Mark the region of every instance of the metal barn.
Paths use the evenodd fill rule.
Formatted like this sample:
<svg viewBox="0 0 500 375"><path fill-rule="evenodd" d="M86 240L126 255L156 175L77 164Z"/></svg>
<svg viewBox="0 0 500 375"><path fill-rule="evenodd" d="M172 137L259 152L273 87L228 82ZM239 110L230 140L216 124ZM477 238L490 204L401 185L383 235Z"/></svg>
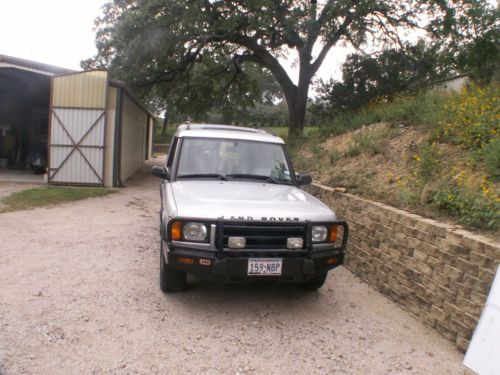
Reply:
<svg viewBox="0 0 500 375"><path fill-rule="evenodd" d="M108 72L101 70L76 72L20 59L0 55L0 128L4 128L12 139L9 144L18 144L18 151L9 153L11 169L16 177L32 144L45 145L47 154L47 183L57 185L120 186L152 155L152 147L154 116L135 96L123 82L111 79ZM1 166L0 177L9 172L9 166ZM36 100L26 100L31 94Z"/></svg>

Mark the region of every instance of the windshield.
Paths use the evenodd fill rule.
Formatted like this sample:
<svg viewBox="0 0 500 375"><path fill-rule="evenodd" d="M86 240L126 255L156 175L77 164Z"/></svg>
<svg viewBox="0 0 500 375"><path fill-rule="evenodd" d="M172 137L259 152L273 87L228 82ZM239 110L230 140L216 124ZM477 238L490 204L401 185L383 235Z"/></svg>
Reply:
<svg viewBox="0 0 500 375"><path fill-rule="evenodd" d="M235 179L264 180L269 182L286 183L292 182L289 168L282 145L278 144L240 140L234 140L191 138L184 138L177 170L177 178L207 177L223 179Z"/></svg>

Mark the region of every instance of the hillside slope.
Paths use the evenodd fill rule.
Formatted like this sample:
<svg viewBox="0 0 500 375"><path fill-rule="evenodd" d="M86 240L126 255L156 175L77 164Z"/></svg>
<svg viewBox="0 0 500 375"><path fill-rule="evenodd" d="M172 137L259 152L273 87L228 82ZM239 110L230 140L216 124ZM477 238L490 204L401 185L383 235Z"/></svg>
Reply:
<svg viewBox="0 0 500 375"><path fill-rule="evenodd" d="M435 125L422 125L407 118L403 121L394 118L386 122L379 122L337 135L329 136L319 134L308 138L291 149L296 171L311 173L315 182L330 186L346 188L348 192L379 201L429 217L461 225L496 238L500 238L500 183L498 173L500 166L500 140L497 132L500 119L498 107L487 108L485 103L471 104L471 111L481 111L481 106L486 110L488 117L482 112L480 125L473 121L470 126L477 128L484 127L488 137L481 145L465 147L464 142L469 138L477 139L477 134L465 134L464 127L460 128L463 140L454 136L454 118L449 116ZM457 100L459 109L462 100L471 100L469 96L461 97L457 96L446 100ZM485 125L484 121L490 121L492 117L493 123ZM492 104L499 104L497 97Z"/></svg>

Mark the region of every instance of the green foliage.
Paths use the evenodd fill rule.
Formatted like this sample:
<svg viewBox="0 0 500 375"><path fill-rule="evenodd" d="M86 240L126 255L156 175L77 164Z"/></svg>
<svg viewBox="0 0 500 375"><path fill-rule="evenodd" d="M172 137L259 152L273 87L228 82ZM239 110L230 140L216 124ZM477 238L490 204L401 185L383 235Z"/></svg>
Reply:
<svg viewBox="0 0 500 375"><path fill-rule="evenodd" d="M331 150L328 156L329 156L329 160L331 165L333 165L338 161L342 159L343 155L338 151L334 149L332 150Z"/></svg>
<svg viewBox="0 0 500 375"><path fill-rule="evenodd" d="M489 174L494 180L499 181L500 179L500 137L497 137L488 144L484 149L482 153L484 162L487 170Z"/></svg>
<svg viewBox="0 0 500 375"><path fill-rule="evenodd" d="M353 115L340 115L330 120L325 124L318 128L318 134L320 137L331 136L339 135L359 128L364 125L366 125L378 122L382 120L379 113L372 111L367 110L363 110Z"/></svg>
<svg viewBox="0 0 500 375"><path fill-rule="evenodd" d="M437 191L433 195L430 202L433 206L457 218L459 222L476 227L495 230L500 228L500 201L490 198L484 195L453 183L449 183L444 185Z"/></svg>
<svg viewBox="0 0 500 375"><path fill-rule="evenodd" d="M415 161L414 174L419 180L425 183L431 181L436 178L440 174L441 170L441 160L442 156L440 151L438 147L434 144L425 144L419 148L418 153L413 155L413 160Z"/></svg>
<svg viewBox="0 0 500 375"><path fill-rule="evenodd" d="M433 81L446 75L450 68L438 68L441 63L438 51L439 45L428 46L421 40L414 45L408 44L402 49L387 49L375 55L353 54L349 55L346 61L342 66L343 78L342 82L335 81L321 82L318 89L321 95L321 99L329 105L332 113L337 114L357 110L376 98L388 100L392 100L399 92L418 89L427 86Z"/></svg>
<svg viewBox="0 0 500 375"><path fill-rule="evenodd" d="M500 11L500 7L493 5L491 1L485 0L467 0L468 6L458 6L456 10L454 31L451 35L451 41L449 44L450 63L455 64L460 71L469 73L476 82L482 84L487 84L491 82L494 75L499 73L500 67L500 46L499 42L500 38L500 29L499 25Z"/></svg>
<svg viewBox="0 0 500 375"><path fill-rule="evenodd" d="M336 116L325 124L320 127L318 131L320 136L332 136L337 135L360 128L361 126L383 121L395 126L401 124L408 125L423 126L431 128L444 117L444 104L447 100L447 96L436 93L423 93L415 96L407 95L396 96L393 101L381 100L375 100L358 111L348 114L344 114Z"/></svg>
<svg viewBox="0 0 500 375"><path fill-rule="evenodd" d="M317 144L313 144L311 148L312 153L317 157L321 156L321 155L324 151L323 147L321 145Z"/></svg>
<svg viewBox="0 0 500 375"><path fill-rule="evenodd" d="M282 102L276 104L271 103L263 104L257 104L251 108L243 108L238 111L226 111L214 110L208 113L205 120L210 123L215 123L230 124L259 127L277 127L286 125L288 113L287 112L286 103Z"/></svg>
<svg viewBox="0 0 500 375"><path fill-rule="evenodd" d="M443 36L449 32L457 4L468 6L468 0L409 0L399 1L377 0L360 2L356 0L327 1L320 3L308 0L290 1L251 0L217 1L144 0L139 2L127 1L111 1L104 6L104 15L96 21L98 56L81 63L85 68L109 67L115 77L126 80L144 97L154 102L174 107L178 111L191 114L195 120L214 107L237 113L240 107L249 107L262 101L263 92L269 92L267 99L277 95L275 88L279 86L290 108L288 120L294 134L302 132L308 90L311 80L330 50L340 44L350 44L357 48L369 45L377 47L398 42L401 29L425 28ZM299 85L290 78L279 60L293 52L298 57ZM313 50L320 51L313 58Z"/></svg>
<svg viewBox="0 0 500 375"><path fill-rule="evenodd" d="M169 144L177 128L177 127L172 124L167 128L167 133L166 135L162 135L162 128L158 126L155 127L154 143L157 144Z"/></svg>
<svg viewBox="0 0 500 375"><path fill-rule="evenodd" d="M363 153L373 156L382 153L383 148L381 135L373 133L372 131L361 131L353 136L353 142L350 144L348 150L344 153L348 157L354 157L359 155Z"/></svg>
<svg viewBox="0 0 500 375"><path fill-rule="evenodd" d="M38 207L54 205L95 197L100 197L117 192L116 190L106 188L94 187L46 187L42 188L37 188L29 189L14 193L7 197L2 199L2 203L4 207L0 209L0 213L13 211L30 209Z"/></svg>
<svg viewBox="0 0 500 375"><path fill-rule="evenodd" d="M357 53L349 55L342 67L342 81L320 82L317 88L320 94L320 99L315 106L324 114L329 112L330 116L358 110L376 98L392 101L395 96L402 92L415 92L415 90L431 86L436 80L461 73L467 73L476 83L485 84L491 82L494 76L500 74L500 29L498 21L500 16L500 7L495 8L488 0L466 0L462 2L457 2L453 8L454 17L435 24L433 31L438 34L447 30L451 31L448 38L437 38L428 42L421 40L414 44L400 44L399 48L384 49L375 54Z"/></svg>
<svg viewBox="0 0 500 375"><path fill-rule="evenodd" d="M400 124L411 125L423 127L434 127L437 121L442 118L443 106L447 99L446 95L430 92L425 92L415 95L402 95L398 96L391 102L382 102L378 108L375 101L375 111L378 112L382 120L395 125Z"/></svg>
<svg viewBox="0 0 500 375"><path fill-rule="evenodd" d="M445 106L448 113L445 119L439 123L442 129L440 134L443 134L455 143L470 149L482 149L495 137L500 133L500 84L485 87L473 86L463 90L460 94L451 96Z"/></svg>

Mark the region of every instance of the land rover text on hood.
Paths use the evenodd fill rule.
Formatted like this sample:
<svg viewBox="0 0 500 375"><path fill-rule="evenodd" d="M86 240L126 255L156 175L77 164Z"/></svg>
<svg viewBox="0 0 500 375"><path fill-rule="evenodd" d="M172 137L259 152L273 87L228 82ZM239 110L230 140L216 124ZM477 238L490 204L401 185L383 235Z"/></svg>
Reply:
<svg viewBox="0 0 500 375"><path fill-rule="evenodd" d="M161 238L160 265L160 287L165 292L185 290L187 273L228 282L269 281L300 283L307 289L316 289L322 286L326 279L328 271L343 263L348 234L348 225L342 221L323 203L299 187L311 183L311 177L294 172L291 162L282 139L263 130L225 125L197 124L182 124L174 135L165 165L153 167L152 173L161 178L160 234Z"/></svg>

